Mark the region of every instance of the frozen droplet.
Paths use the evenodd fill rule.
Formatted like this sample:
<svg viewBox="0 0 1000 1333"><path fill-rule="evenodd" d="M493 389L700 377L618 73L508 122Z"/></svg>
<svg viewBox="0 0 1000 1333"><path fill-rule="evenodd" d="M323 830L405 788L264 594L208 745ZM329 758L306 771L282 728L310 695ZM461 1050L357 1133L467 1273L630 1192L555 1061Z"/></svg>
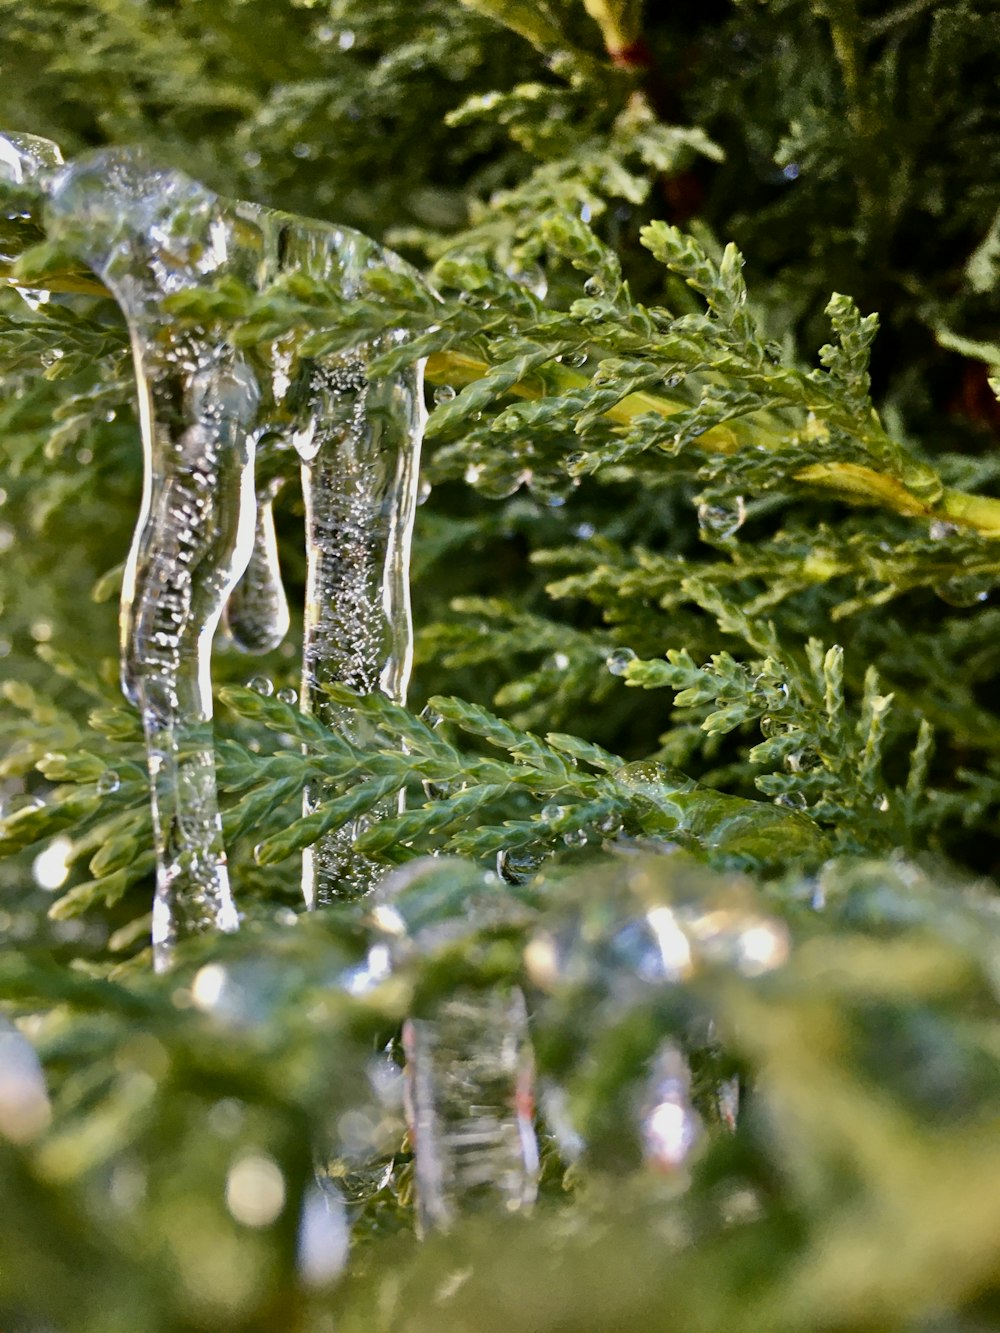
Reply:
<svg viewBox="0 0 1000 1333"><path fill-rule="evenodd" d="M284 687L277 692L277 699L286 705L293 706L297 703L298 697L297 691L292 687Z"/></svg>
<svg viewBox="0 0 1000 1333"><path fill-rule="evenodd" d="M98 793L103 795L112 794L118 791L121 785L121 781L118 773L113 770L109 769L104 771L97 780L96 785L96 789Z"/></svg>
<svg viewBox="0 0 1000 1333"><path fill-rule="evenodd" d="M615 650L606 658L606 668L612 675L620 677L625 676L631 663L638 660L636 653L632 649L623 647Z"/></svg>
<svg viewBox="0 0 1000 1333"><path fill-rule="evenodd" d="M274 692L274 685L270 678L262 675L258 675L251 678L248 682L248 688L263 697L271 697Z"/></svg>
<svg viewBox="0 0 1000 1333"><path fill-rule="evenodd" d="M257 497L257 510L252 552L245 571L230 595L224 613L224 624L235 646L245 653L260 654L272 651L281 644L289 628L290 614L281 576L273 512L273 503L280 488L280 482L270 484Z"/></svg>
<svg viewBox="0 0 1000 1333"><path fill-rule="evenodd" d="M443 404L455 400L457 390L451 384L441 384L436 387L433 392L433 401L437 404Z"/></svg>
<svg viewBox="0 0 1000 1333"><path fill-rule="evenodd" d="M584 293L591 297L599 297L604 295L605 291L605 287L601 278L596 275L592 275L585 280L583 287Z"/></svg>
<svg viewBox="0 0 1000 1333"><path fill-rule="evenodd" d="M711 536L723 539L733 536L740 528L746 520L746 506L742 496L736 496L730 505L716 504L705 502L699 504L697 510L699 526L703 532Z"/></svg>

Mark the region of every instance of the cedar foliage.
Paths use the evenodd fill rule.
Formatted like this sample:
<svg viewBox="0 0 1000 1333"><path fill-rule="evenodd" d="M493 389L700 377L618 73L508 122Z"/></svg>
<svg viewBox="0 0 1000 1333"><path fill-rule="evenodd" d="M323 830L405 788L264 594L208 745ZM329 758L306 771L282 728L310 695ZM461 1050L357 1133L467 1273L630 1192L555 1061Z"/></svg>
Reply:
<svg viewBox="0 0 1000 1333"><path fill-rule="evenodd" d="M51 1090L52 1125L27 1144L0 1143L0 1316L16 1330L393 1329L989 1330L1000 1324L996 859L1000 718L991 686L998 668L997 280L1000 273L1000 14L990 0L773 0L641 6L620 0L53 0L0 10L3 126L55 138L69 157L97 145L133 143L224 193L355 226L406 254L425 279L384 271L349 309L320 283L296 281L256 295L231 282L175 304L176 319L224 326L249 343L294 328L319 353L393 323L414 335L393 358L426 356L433 391L413 567L418 653L409 709L341 693L371 724L355 744L243 684L252 673L295 685L291 647L255 665L217 646L217 761L233 880L246 925L237 939L189 943L169 977L151 977L146 942L152 861L140 730L115 690L115 596L141 486L131 371L117 310L47 235L33 190L5 191L0 258L11 280L65 293L33 313L10 288L0 292L3 655L0 1004L40 1050ZM358 1210L349 1278L328 1291L295 1276L297 1212L312 1172L310 1143L352 1105L374 1048L447 986L525 977L525 942L601 903L626 919L639 875L663 900L766 915L789 933L790 961L766 977L706 953L687 980L608 1009L608 977L534 996L538 1067L567 1086L596 1147L592 1169L567 1169L547 1148L541 1205L529 1222L486 1217L418 1246L409 1228L407 1146L396 1141L394 1183ZM511 921L358 997L330 985L372 938L363 907L300 917L296 852L402 788L408 813L372 826L359 845L388 863L444 852L430 891L483 882L503 852L519 907ZM617 1142L633 1055L667 1032L687 1043L706 1120L719 1079L739 1073L746 1106L734 1134L712 1123L687 1180L650 1183ZM256 1151L281 1166L287 1204L269 1228L239 1226L223 1203L230 1164ZM253 998L253 1022L212 1021L191 1002L197 969L220 960ZM280 517L285 578L301 593L301 503L289 461ZM32 860L57 837L71 840L69 877L54 896L34 883ZM312 771L340 784L326 808L303 821L299 792Z"/></svg>

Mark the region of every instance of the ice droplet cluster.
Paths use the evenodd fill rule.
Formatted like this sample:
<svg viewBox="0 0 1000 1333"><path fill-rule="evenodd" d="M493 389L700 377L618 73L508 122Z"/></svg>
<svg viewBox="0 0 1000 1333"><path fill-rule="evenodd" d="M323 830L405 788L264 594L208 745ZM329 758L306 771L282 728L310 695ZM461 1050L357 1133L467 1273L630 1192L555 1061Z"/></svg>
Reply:
<svg viewBox="0 0 1000 1333"><path fill-rule="evenodd" d="M51 234L94 269L115 295L130 326L146 463L143 501L123 584L121 615L122 685L141 712L148 751L157 859L153 928L155 965L165 968L178 937L201 930L234 930L239 922L229 886L215 783L210 676L211 642L228 602L227 628L235 644L251 652L268 651L281 641L289 623L273 535L274 484L255 489L255 461L260 449L295 449L302 460L308 566L301 705L335 726L344 722L323 699L322 686L334 680L404 698L411 660L408 561L424 410L419 366L369 384L364 368L372 355L400 336L394 330L345 356L315 359L301 354L293 339L242 351L222 333L181 326L164 308L164 299L232 276L258 290L290 271L324 280L348 299L357 294L365 268L402 263L359 233L220 198L179 172L156 169L137 150L107 150L76 161L53 177L46 216ZM374 867L352 850L350 831L327 838L305 857L303 888L310 906L366 892L375 880ZM307 811L324 795L318 788L304 794Z"/></svg>

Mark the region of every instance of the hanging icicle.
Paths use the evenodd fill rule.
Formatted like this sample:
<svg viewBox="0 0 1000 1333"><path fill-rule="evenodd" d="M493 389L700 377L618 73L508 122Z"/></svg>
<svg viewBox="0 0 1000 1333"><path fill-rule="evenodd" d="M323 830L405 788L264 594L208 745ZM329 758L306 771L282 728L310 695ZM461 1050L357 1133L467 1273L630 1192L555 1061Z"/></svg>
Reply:
<svg viewBox="0 0 1000 1333"><path fill-rule="evenodd" d="M407 1115L414 1154L418 1228L423 1232L450 1228L460 1215L481 1207L517 1211L530 1207L536 1197L539 1162L534 1126L534 1063L524 994L516 985L502 984L487 988L459 984L407 1020L403 1034L406 1063ZM386 877L376 890L373 916L386 941L393 966L405 965L411 957L427 958L506 921L524 909L500 882L471 863L445 858L417 858Z"/></svg>
<svg viewBox="0 0 1000 1333"><path fill-rule="evenodd" d="M210 659L212 640L226 600L251 558L256 509L253 486L254 432L261 397L256 378L245 358L221 338L179 331L161 306L164 298L230 269L230 237L209 193L177 174L153 171L129 152L108 152L63 169L51 187L48 212L51 230L81 255L115 294L129 325L137 379L145 472L142 505L124 577L120 616L123 692L139 708L146 739L157 862L153 923L154 960L158 970L167 967L177 938L206 929L233 931L239 922L230 890L215 786Z"/></svg>
<svg viewBox="0 0 1000 1333"><path fill-rule="evenodd" d="M403 703L413 656L408 572L421 440L425 418L420 370L412 370L369 384L362 360L346 360L318 368L312 380L312 416L307 430L299 437L306 508L307 578L304 620L302 707L333 727L350 727L348 717L324 696L324 685L339 680L364 692L380 690ZM310 908L369 893L384 868L353 850L352 841L366 824L362 822L331 834L303 854L303 892ZM323 798L321 784L306 792L306 814Z"/></svg>
<svg viewBox="0 0 1000 1333"><path fill-rule="evenodd" d="M302 706L335 727L347 725L341 713L326 702L322 686L336 680L404 699L411 658L408 562L424 411L421 368L409 368L369 384L366 369L370 357L401 336L393 332L346 355L310 360L287 342L240 351L223 331L182 330L163 307L165 298L230 276L262 289L282 274L297 272L321 278L347 299L358 294L365 268L402 262L358 233L219 198L181 173L155 169L135 150L110 150L73 163L51 182L48 213L51 232L95 269L121 304L131 333L139 391L146 469L143 505L124 582L121 614L123 689L142 712L149 756L158 870L154 920L156 966L166 967L178 936L207 929L233 930L238 922L228 882L214 777L210 675L211 640L230 597L229 633L244 650L266 651L281 640L287 621L271 516L274 486L253 491L256 443L299 452L307 514L307 591L304 624ZM304 857L304 891L310 907L360 895L373 886L379 867L352 850L350 829L326 840ZM305 793L307 811L324 797L320 787Z"/></svg>

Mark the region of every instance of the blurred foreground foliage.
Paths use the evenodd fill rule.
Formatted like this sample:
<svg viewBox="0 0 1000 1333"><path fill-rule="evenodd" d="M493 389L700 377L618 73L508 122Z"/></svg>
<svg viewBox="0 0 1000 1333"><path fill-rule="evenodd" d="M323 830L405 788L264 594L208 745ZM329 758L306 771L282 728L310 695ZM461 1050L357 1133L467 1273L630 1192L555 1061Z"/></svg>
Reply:
<svg viewBox="0 0 1000 1333"><path fill-rule="evenodd" d="M124 326L94 281L67 269L30 189L0 199L2 274L59 293L35 311L0 287L0 520L3 688L0 853L0 1325L19 1332L137 1330L826 1330L985 1333L1000 1326L1000 1050L997 892L1000 718L993 684L1000 666L997 279L1000 272L1000 16L992 0L797 0L641 7L621 0L231 0L10 0L0 11L0 124L58 140L66 154L129 142L225 193L356 226L405 253L427 280L377 273L366 296L344 309L320 283L287 283L256 295L231 283L176 304L176 319L222 327L249 346L294 329L316 355L392 323L414 335L396 357L427 356L432 404L414 556L417 656L412 709L341 695L366 721L354 744L244 683L247 662L219 644L217 750L232 876L246 925L238 938L189 944L169 977L149 974L150 834L140 727L116 692L114 597L141 491L136 419ZM568 1165L543 1125L543 1194L531 1218L475 1217L447 1238L413 1239L408 1146L397 1109L366 1110L404 1017L452 987L506 980L528 990L540 1076L562 1086L594 1151ZM409 811L366 830L359 845L388 864L441 853L426 892L456 902L469 882L516 899L515 914L380 981L364 969L376 936L363 907L301 917L296 853L401 789ZM570 920L629 922L652 901L678 914L693 963L669 983L621 987L605 963L579 977L538 977L538 943ZM687 1169L650 1177L628 1157L629 1078L667 1038L688 1052L705 1134ZM337 1240L313 1188L313 1146L364 1125L393 1170L354 1214L346 1277L310 1264L310 1226ZM275 461L289 481L278 504L283 570L302 600L301 504L290 459ZM704 941L753 927L782 945L773 968ZM296 654L288 644L258 666L277 686L294 685ZM299 793L315 772L330 780L330 801L304 821ZM739 1079L736 1126L718 1112L718 1089ZM31 1071L26 1038L39 1054L49 1093ZM271 1206L247 1209L240 1181Z"/></svg>

